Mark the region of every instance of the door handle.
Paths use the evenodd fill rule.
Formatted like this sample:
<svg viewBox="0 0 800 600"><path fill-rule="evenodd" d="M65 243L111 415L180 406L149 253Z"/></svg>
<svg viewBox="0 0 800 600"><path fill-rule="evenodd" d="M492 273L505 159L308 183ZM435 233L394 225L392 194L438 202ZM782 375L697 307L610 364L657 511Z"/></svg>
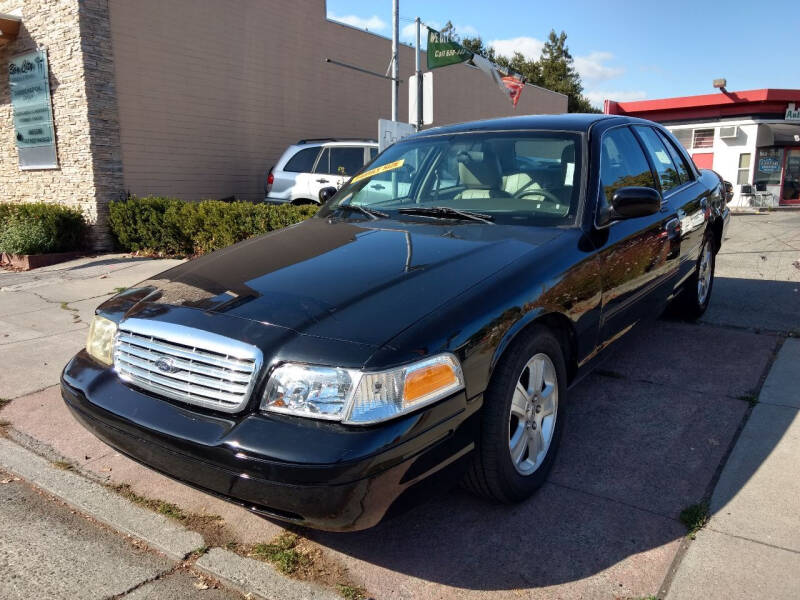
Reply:
<svg viewBox="0 0 800 600"><path fill-rule="evenodd" d="M319 183L328 183L328 180L326 179L317 179L316 181Z"/></svg>
<svg viewBox="0 0 800 600"><path fill-rule="evenodd" d="M671 218L664 226L664 231L662 235L671 239L675 238L680 236L682 228L682 224L679 218Z"/></svg>
<svg viewBox="0 0 800 600"><path fill-rule="evenodd" d="M381 184L375 184L370 187L375 190L381 190L385 188L383 187L386 187Z"/></svg>

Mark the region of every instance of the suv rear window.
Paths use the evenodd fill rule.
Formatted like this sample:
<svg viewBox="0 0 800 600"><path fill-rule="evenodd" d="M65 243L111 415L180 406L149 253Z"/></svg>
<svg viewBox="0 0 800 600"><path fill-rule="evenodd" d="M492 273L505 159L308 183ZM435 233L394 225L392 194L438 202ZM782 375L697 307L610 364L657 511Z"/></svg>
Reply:
<svg viewBox="0 0 800 600"><path fill-rule="evenodd" d="M320 149L319 147L313 147L300 150L287 162L283 170L287 172L308 173L312 171L315 161Z"/></svg>

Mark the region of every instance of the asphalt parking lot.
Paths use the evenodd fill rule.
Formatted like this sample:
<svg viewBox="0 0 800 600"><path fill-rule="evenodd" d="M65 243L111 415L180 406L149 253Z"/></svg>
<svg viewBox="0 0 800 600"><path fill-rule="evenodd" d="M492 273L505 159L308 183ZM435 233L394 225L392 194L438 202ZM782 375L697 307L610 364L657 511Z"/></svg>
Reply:
<svg viewBox="0 0 800 600"><path fill-rule="evenodd" d="M717 275L710 308L698 325L663 319L638 326L596 372L577 386L569 398L562 449L548 482L534 498L513 507L492 505L459 489L449 490L369 531L350 534L302 533L318 546L325 560L346 570L354 581L374 598L637 598L663 594L688 543L679 515L684 508L709 498L778 351L788 335L800 335L800 211L735 217L717 261ZM82 344L90 309L116 287L124 287L169 266L163 263L121 260L37 274L0 274L0 323L8 324L0 344L0 397L10 400L0 414L10 424L11 438L45 454L56 455L108 482L129 484L137 494L172 502L192 513L221 516L224 539L247 543L272 540L282 527L159 476L110 450L76 424L61 403L56 382L61 365ZM748 468L755 474L761 463L754 459ZM776 444L782 432L772 432Z"/></svg>

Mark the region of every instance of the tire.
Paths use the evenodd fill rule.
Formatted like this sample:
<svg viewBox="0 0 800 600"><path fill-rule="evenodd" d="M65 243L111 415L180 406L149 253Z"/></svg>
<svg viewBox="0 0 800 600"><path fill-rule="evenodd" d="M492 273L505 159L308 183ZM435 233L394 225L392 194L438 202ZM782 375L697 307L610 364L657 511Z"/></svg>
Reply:
<svg viewBox="0 0 800 600"><path fill-rule="evenodd" d="M510 348L501 359L484 394L480 435L463 483L472 492L497 502L514 503L527 499L543 484L557 454L564 425L563 405L566 399L566 367L561 346L556 336L545 327L537 327ZM531 390L537 387L531 378L541 365L543 393L531 395ZM527 444L522 451L516 441ZM512 448L518 459L512 458Z"/></svg>
<svg viewBox="0 0 800 600"><path fill-rule="evenodd" d="M675 301L672 313L677 317L689 321L695 321L705 312L709 304L713 288L715 270L716 244L713 234L709 231L705 234L698 259L692 276L687 280L681 293Z"/></svg>

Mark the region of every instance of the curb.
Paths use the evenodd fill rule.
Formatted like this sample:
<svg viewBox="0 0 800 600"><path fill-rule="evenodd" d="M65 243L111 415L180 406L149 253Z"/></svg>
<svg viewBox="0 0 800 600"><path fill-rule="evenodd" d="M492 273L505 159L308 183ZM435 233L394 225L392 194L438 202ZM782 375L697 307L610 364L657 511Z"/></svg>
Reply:
<svg viewBox="0 0 800 600"><path fill-rule="evenodd" d="M124 534L138 538L177 561L183 560L186 556L204 545L204 540L199 534L188 530L166 517L137 506L115 493L73 472L59 469L40 456L4 438L0 438L0 466L58 498L74 508Z"/></svg>
<svg viewBox="0 0 800 600"><path fill-rule="evenodd" d="M284 600L342 600L341 596L330 590L309 582L304 582L291 579L281 574L273 567L267 563L242 556L221 548L213 548L194 562L194 568L219 580L224 584L245 594L252 593L268 598Z"/></svg>
<svg viewBox="0 0 800 600"><path fill-rule="evenodd" d="M73 508L103 523L119 533L136 538L176 561L182 561L191 553L205 546L204 537L166 517L136 505L102 485L74 471L59 469L43 456L18 444L8 438L0 437L0 467L54 496ZM221 548L212 548L194 563L193 568L219 580L229 587L253 598L291 600L343 600L336 592L311 582L300 581L284 576L268 563L241 556ZM56 460L58 456L47 445L39 443L36 449Z"/></svg>

